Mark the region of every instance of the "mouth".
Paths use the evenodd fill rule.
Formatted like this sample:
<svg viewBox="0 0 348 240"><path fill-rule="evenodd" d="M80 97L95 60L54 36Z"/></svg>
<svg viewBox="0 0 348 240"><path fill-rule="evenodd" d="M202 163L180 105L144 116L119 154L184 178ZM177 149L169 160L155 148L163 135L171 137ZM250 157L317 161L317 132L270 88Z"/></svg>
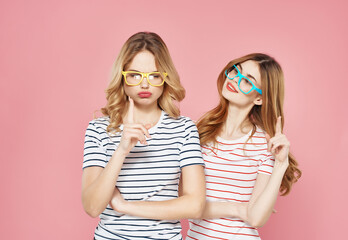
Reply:
<svg viewBox="0 0 348 240"><path fill-rule="evenodd" d="M139 92L138 95L140 98L148 98L153 94L150 92Z"/></svg>
<svg viewBox="0 0 348 240"><path fill-rule="evenodd" d="M230 82L228 82L226 86L227 89L232 92L238 93L238 92Z"/></svg>

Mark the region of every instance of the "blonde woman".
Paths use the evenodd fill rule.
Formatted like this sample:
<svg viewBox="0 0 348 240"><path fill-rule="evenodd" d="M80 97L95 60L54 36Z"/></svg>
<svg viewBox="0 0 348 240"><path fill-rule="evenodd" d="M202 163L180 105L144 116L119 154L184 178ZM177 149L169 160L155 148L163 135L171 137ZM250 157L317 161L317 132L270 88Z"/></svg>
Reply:
<svg viewBox="0 0 348 240"><path fill-rule="evenodd" d="M82 201L85 211L92 217L100 217L100 221L95 230L94 239L182 239L179 219L200 217L205 205L205 182L202 157L197 129L195 125L189 118L181 116L179 110L175 105L175 101L181 101L185 95L185 91L180 83L179 77L163 40L156 33L140 32L130 37L123 46L114 64L111 82L106 90L107 98L107 105L101 109L104 116L90 121L86 131L84 150L82 189ZM182 183L182 192L178 198L178 191L179 179Z"/></svg>
<svg viewBox="0 0 348 240"><path fill-rule="evenodd" d="M260 239L257 228L265 224L272 212L279 191L284 195L289 193L293 184L301 176L301 172L295 159L289 152L290 143L282 132L284 120L283 112L284 86L283 72L279 64L271 57L265 54L255 53L230 61L222 70L218 78L217 84L220 97L220 102L217 107L209 111L198 121L197 125L200 135L206 175L207 199L206 206L201 220L190 220L190 228L186 239L204 240L209 239Z"/></svg>

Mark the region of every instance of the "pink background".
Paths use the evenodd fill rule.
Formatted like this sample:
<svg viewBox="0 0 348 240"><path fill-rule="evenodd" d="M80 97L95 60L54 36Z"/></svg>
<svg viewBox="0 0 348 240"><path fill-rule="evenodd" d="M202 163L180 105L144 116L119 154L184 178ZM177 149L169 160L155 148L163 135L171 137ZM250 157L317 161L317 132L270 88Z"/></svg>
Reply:
<svg viewBox="0 0 348 240"><path fill-rule="evenodd" d="M217 104L216 77L229 60L253 52L265 52L275 57L282 65L286 76L285 131L291 142L291 148L300 163L303 175L289 196L278 198L276 207L278 211L260 231L262 239L342 239L345 234L347 208L346 201L346 177L348 136L346 104L347 88L348 18L346 12L348 5L343 0L305 1L145 1L11 1L0 2L0 20L1 125L1 175L0 230L2 239L91 239L98 220L89 217L83 210L80 198L84 133L93 111L105 105L104 91L108 82L112 64L122 45L131 34L141 31L154 31L164 39L168 46L187 92L187 96L181 104L182 114L195 119Z"/></svg>

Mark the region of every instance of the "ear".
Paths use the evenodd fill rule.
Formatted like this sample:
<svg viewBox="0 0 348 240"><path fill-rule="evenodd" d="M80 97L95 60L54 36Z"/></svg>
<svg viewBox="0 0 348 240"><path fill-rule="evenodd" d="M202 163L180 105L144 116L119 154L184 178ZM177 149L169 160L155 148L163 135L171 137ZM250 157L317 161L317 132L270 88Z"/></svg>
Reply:
<svg viewBox="0 0 348 240"><path fill-rule="evenodd" d="M254 104L257 105L262 105L262 96L257 97L254 101Z"/></svg>

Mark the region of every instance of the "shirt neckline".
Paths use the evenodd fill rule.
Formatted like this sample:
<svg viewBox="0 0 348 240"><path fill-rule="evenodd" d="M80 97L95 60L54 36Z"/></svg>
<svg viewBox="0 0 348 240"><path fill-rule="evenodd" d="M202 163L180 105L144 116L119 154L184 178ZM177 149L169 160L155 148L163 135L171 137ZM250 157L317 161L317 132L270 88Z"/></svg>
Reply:
<svg viewBox="0 0 348 240"><path fill-rule="evenodd" d="M156 131L156 130L161 123L165 115L165 113L162 109L161 111L161 114L159 119L155 125L149 129L148 130L149 132L153 132ZM124 125L123 123L119 125L119 127L122 131L124 126ZM110 116L108 120L110 121Z"/></svg>
<svg viewBox="0 0 348 240"><path fill-rule="evenodd" d="M148 130L150 134L155 132L157 130L158 126L160 126L164 117L165 113L163 110L161 110L161 114L159 119L155 125L149 129Z"/></svg>
<svg viewBox="0 0 348 240"><path fill-rule="evenodd" d="M253 130L252 128L248 133L237 139L229 140L223 138L219 136L216 137L216 140L220 142L229 144L232 143L240 142L247 139L248 138L249 138Z"/></svg>

